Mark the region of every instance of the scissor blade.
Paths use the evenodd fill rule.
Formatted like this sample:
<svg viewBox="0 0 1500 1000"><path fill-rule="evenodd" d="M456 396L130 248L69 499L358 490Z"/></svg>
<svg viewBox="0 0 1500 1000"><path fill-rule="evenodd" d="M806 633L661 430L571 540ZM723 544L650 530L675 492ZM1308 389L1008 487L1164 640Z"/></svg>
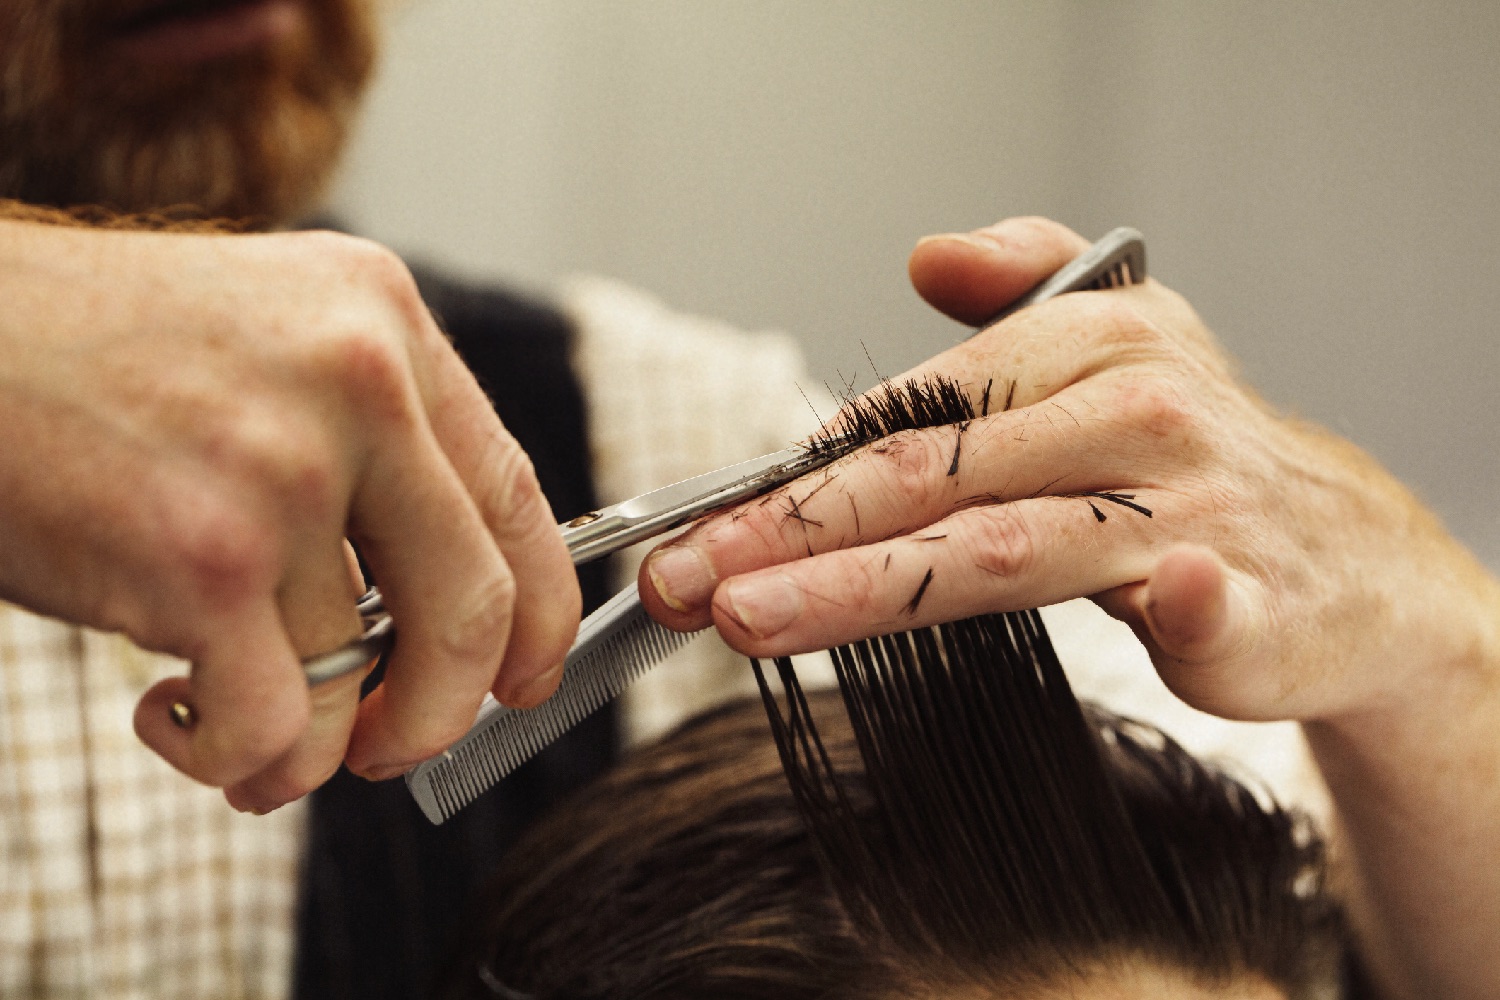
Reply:
<svg viewBox="0 0 1500 1000"><path fill-rule="evenodd" d="M651 538L695 519L718 508L748 499L825 465L838 456L837 449L811 449L795 446L685 480L575 518L562 527L564 539L576 565L607 556L639 541Z"/></svg>

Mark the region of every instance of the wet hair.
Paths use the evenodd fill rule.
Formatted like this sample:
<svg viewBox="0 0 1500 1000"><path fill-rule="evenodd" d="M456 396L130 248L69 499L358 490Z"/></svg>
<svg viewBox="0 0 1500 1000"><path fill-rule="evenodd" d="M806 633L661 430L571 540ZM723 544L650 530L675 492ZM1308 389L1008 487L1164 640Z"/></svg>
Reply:
<svg viewBox="0 0 1500 1000"><path fill-rule="evenodd" d="M1295 998L1316 996L1334 980L1344 931L1326 887L1323 847L1306 821L1196 758L1155 729L1075 701L1035 612L982 618L878 639L834 651L840 691L805 692L790 661L775 661L781 693L757 663L764 698L708 712L635 755L535 828L507 859L452 969L445 996L518 1000L683 1000L690 998L821 998L993 994L1086 979L1099 971L1149 963L1210 986L1259 979Z"/></svg>

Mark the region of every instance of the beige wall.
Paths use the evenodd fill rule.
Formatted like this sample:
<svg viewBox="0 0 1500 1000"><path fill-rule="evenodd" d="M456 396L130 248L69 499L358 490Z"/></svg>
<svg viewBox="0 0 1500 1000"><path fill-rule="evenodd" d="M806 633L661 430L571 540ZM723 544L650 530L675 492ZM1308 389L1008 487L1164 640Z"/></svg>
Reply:
<svg viewBox="0 0 1500 1000"><path fill-rule="evenodd" d="M1500 346L1500 4L1139 2L1131 4L852 0L414 0L392 20L390 57L334 205L357 227L400 248L487 277L539 285L569 270L601 270L653 288L678 305L754 326L779 326L803 336L818 377L871 379L861 342L889 374L949 344L958 330L926 312L905 284L904 258L918 235L1026 211L1055 215L1091 237L1122 223L1146 232L1154 274L1188 294L1271 400L1329 424L1375 452L1427 497L1492 564L1500 567L1500 425L1493 393Z"/></svg>

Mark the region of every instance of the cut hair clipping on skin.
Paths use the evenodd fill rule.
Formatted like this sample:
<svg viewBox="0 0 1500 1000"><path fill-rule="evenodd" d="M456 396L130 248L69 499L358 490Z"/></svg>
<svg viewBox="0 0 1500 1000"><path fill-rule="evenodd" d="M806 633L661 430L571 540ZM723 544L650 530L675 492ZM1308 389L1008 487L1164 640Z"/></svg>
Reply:
<svg viewBox="0 0 1500 1000"><path fill-rule="evenodd" d="M988 413L993 380L985 384L978 407L959 382L946 376L934 374L922 379L913 378L897 382L882 378L874 388L860 395L847 391L841 394L842 409L829 424L808 442L807 447L812 454L834 451L841 453L848 450L850 442L868 444L902 431L965 423Z"/></svg>

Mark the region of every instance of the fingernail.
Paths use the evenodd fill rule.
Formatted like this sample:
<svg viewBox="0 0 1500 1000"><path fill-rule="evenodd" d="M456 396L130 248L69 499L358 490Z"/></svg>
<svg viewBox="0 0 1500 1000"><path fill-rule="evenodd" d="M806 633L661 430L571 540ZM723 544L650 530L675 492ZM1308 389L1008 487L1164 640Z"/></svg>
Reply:
<svg viewBox="0 0 1500 1000"><path fill-rule="evenodd" d="M229 797L229 804L239 813L260 816L264 816L280 808L284 803L277 803L273 805L267 805L263 803L251 801L236 801L233 797Z"/></svg>
<svg viewBox="0 0 1500 1000"><path fill-rule="evenodd" d="M772 637L786 628L802 613L804 602L802 591L789 576L778 575L769 578L735 581L727 585L725 595L729 614L755 638L764 639Z"/></svg>
<svg viewBox="0 0 1500 1000"><path fill-rule="evenodd" d="M374 766L366 768L359 775L369 781L376 782L389 780L400 776L416 766L416 762L408 764L386 765Z"/></svg>
<svg viewBox="0 0 1500 1000"><path fill-rule="evenodd" d="M693 545L679 545L666 548L652 555L647 564L648 576L663 602L676 611L687 612L705 605L711 597L717 584L717 580L710 564L700 549Z"/></svg>
<svg viewBox="0 0 1500 1000"><path fill-rule="evenodd" d="M561 662L541 674L513 686L507 686L504 694L499 700L508 707L529 708L539 704L551 693L561 675L564 666Z"/></svg>
<svg viewBox="0 0 1500 1000"><path fill-rule="evenodd" d="M938 234L925 237L918 241L919 246L930 242L949 241L963 243L986 253L991 253L998 249L1003 249L1003 243L981 230L973 233L956 233Z"/></svg>

